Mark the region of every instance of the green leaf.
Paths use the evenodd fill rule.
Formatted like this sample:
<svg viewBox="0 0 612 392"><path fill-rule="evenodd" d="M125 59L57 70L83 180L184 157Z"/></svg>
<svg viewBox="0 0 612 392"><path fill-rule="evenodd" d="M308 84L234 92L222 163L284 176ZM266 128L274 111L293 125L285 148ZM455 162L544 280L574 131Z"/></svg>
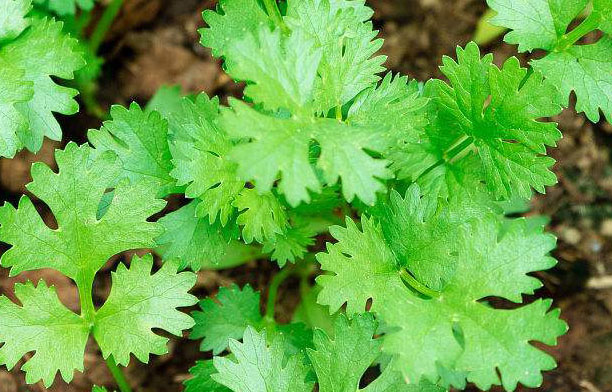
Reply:
<svg viewBox="0 0 612 392"><path fill-rule="evenodd" d="M428 381L423 379L418 384L407 384L401 375L390 367L387 367L378 378L371 383L364 389L360 391L367 392L446 392L447 390Z"/></svg>
<svg viewBox="0 0 612 392"><path fill-rule="evenodd" d="M197 201L193 201L187 205L161 218L159 222L166 231L157 239L158 249L164 260L180 259L180 270L189 267L194 271L198 271L204 268L212 268L219 267L224 258L229 246L231 233L217 223L211 225L208 220L196 217Z"/></svg>
<svg viewBox="0 0 612 392"><path fill-rule="evenodd" d="M92 392L108 392L108 390L104 387L94 385L92 388Z"/></svg>
<svg viewBox="0 0 612 392"><path fill-rule="evenodd" d="M15 285L15 293L22 305L16 305L6 297L0 297L0 340L3 344L0 348L0 364L6 365L10 371L23 356L30 352L36 352L21 368L26 374L26 381L31 384L43 380L45 386L49 387L53 382L58 371L67 383L72 381L74 370L84 371L83 359L89 331L85 321L68 309L60 302L54 287L48 287L41 280L36 287L32 282Z"/></svg>
<svg viewBox="0 0 612 392"><path fill-rule="evenodd" d="M402 285L398 271L399 267L397 261L391 251L385 244L380 226L371 219L362 216L360 231L349 217L346 221L346 228L335 226L330 227L330 233L338 242L334 244L327 243L327 253L318 253L317 257L322 269L334 273L330 275L321 275L315 280L322 288L318 298L318 303L329 306L331 314L337 311L346 302L346 313L350 315L366 311L366 303L370 298L375 305L392 287Z"/></svg>
<svg viewBox="0 0 612 392"><path fill-rule="evenodd" d="M341 315L336 319L334 329L334 339L330 338L323 330L315 330L313 338L315 349L308 350L308 355L312 363L317 376L320 391L325 392L329 391L342 392L354 392L359 390L359 383L364 373L380 355L381 341L372 339L377 327L377 323L371 313L356 315L350 322L345 315Z"/></svg>
<svg viewBox="0 0 612 392"><path fill-rule="evenodd" d="M240 179L237 174L238 165L228 159L229 152L234 145L224 130L218 126L219 108L218 98L209 99L206 94L200 94L194 102L184 98L182 105L182 109L170 117L171 128L175 128L173 137L174 141L171 145L174 167L171 174L176 179L179 186L187 185L185 193L187 197L200 199L202 202L197 206L196 214L201 217L208 216L209 221L212 225L218 217L221 224L226 225L235 210L233 203L243 189L245 184Z"/></svg>
<svg viewBox="0 0 612 392"><path fill-rule="evenodd" d="M290 0L287 6L287 14L285 21L294 34L298 34L315 42L317 48L322 48L322 57L318 72L320 77L315 94L317 106L320 112L326 113L331 108L341 106L353 99L356 95L379 80L378 74L384 71L382 65L387 58L383 56L374 56L382 46L382 39L375 39L378 32L372 29L372 23L368 21L374 12L364 5L364 1L330 0Z"/></svg>
<svg viewBox="0 0 612 392"><path fill-rule="evenodd" d="M184 97L181 92L181 86L177 85L170 86L161 86L155 93L147 103L145 109L147 112L154 111L158 111L167 121L174 116L174 115L182 110ZM169 124L169 129L172 130L172 124Z"/></svg>
<svg viewBox="0 0 612 392"><path fill-rule="evenodd" d="M168 352L167 345L169 339L155 334L152 329L160 329L179 337L183 330L191 328L194 324L194 319L174 308L191 306L197 302L197 298L187 293L196 283L196 275L190 271L177 273L178 264L174 262L165 262L157 272L151 274L153 259L149 253L141 258L137 257L133 258L129 269L122 263L113 274L113 283L110 294L106 302L96 313L93 334L102 351L104 359L112 355L118 364L128 366L131 353L142 362L148 363L150 354L162 355Z"/></svg>
<svg viewBox="0 0 612 392"><path fill-rule="evenodd" d="M231 339L241 340L246 329L250 325L256 328L260 328L263 319L260 312L260 294L247 285L240 289L236 284L228 288L221 287L214 300L210 298L203 299L199 304L202 311L192 312L195 323L190 335L191 340L203 338L200 347L201 351L211 351L216 355L227 349Z"/></svg>
<svg viewBox="0 0 612 392"><path fill-rule="evenodd" d="M467 170L480 173L480 179L485 182L489 191L498 199L507 199L512 196L531 197L531 187L543 194L545 187L556 184L556 177L549 169L555 161L545 155L547 146L554 146L561 136L554 123L537 120L557 114L562 108L556 102L557 90L553 85L543 80L540 74L534 73L523 83L528 71L521 67L516 57L508 59L501 69L492 64L492 55L481 58L477 44L469 43L465 49L457 48L457 62L448 57L444 58L441 70L450 79L450 85L437 79L427 83L426 92L431 97L437 111L437 118L428 129L423 141L416 144L408 144L408 150L420 148L424 153L414 155L412 166L424 173L419 162L440 162L445 169L452 172L457 161L463 161L474 155L479 159L469 165L478 165ZM432 156L425 160L423 154ZM473 187L477 184L465 185Z"/></svg>
<svg viewBox="0 0 612 392"><path fill-rule="evenodd" d="M537 49L553 50L561 38L566 32L570 24L585 8L590 0L574 0L569 2L560 0L487 0L488 5L498 13L490 22L513 30L505 36L505 41L511 44L518 44L521 52Z"/></svg>
<svg viewBox="0 0 612 392"><path fill-rule="evenodd" d="M358 95L348 111L347 123L369 128L380 129L386 136L380 140L389 144L387 148L393 151L398 145L407 141L416 142L428 123L425 109L428 102L427 98L422 97L418 83L398 74L394 77L392 73L388 73L379 85L370 87Z"/></svg>
<svg viewBox="0 0 612 392"><path fill-rule="evenodd" d="M34 96L33 83L24 80L25 72L18 68L14 68L0 58L0 69L2 73L2 78L0 78L0 157L12 158L18 150L24 146L20 136L28 131L29 125L26 117L18 110L18 106L27 102Z"/></svg>
<svg viewBox="0 0 612 392"><path fill-rule="evenodd" d="M98 220L97 215L99 205L107 189L113 186L121 172L121 164L111 151L94 157L93 148L69 143L64 150L56 150L55 156L60 172L55 173L43 163L35 163L31 170L33 182L27 185L29 191L49 206L57 221L58 229L51 229L43 221L29 197L23 196L20 200L18 210L8 203L0 208L0 240L12 246L1 258L3 267L10 268L12 276L24 271L45 268L53 268L74 280L80 285L90 285L97 271L104 265L111 256L126 250L151 247L155 244L154 240L163 230L158 223L147 222L147 218L163 209L165 202L154 197L147 182L132 184L122 180L115 186L113 198L105 214Z"/></svg>
<svg viewBox="0 0 612 392"><path fill-rule="evenodd" d="M273 239L279 234L284 233L288 226L287 215L284 207L275 195L271 193L258 194L257 189L244 189L237 197L233 203L240 213L237 219L237 224L242 226L242 237L245 243L249 244L254 240L261 243L266 239Z"/></svg>
<svg viewBox="0 0 612 392"><path fill-rule="evenodd" d="M606 117L612 118L612 92L609 75L612 68L612 59L610 52L612 45L610 37L605 36L594 44L586 45L572 44L574 40L568 40L568 26L585 8L590 2L586 0L579 0L568 2L556 0L519 0L488 0L489 5L499 13L491 22L514 30L506 35L506 41L513 44L519 44L519 51L530 51L534 49L544 49L550 52L547 56L531 62L533 68L540 72L553 84L559 87L562 97L566 106L572 90L577 96L576 111L585 113L591 122L598 122L600 118L599 110L603 111ZM593 9L581 26L585 26L585 30L579 30L583 35L598 28L609 34L612 33L612 2L608 0L594 0Z"/></svg>
<svg viewBox="0 0 612 392"><path fill-rule="evenodd" d="M255 34L263 25L272 28L273 24L269 17L264 11L258 0L221 0L217 7L217 11L207 10L203 12L203 19L209 27L200 29L201 39L201 44L212 49L212 52L215 57L225 56L228 48L232 43L250 34Z"/></svg>
<svg viewBox="0 0 612 392"><path fill-rule="evenodd" d="M294 263L297 259L301 259L307 252L307 248L315 243L314 236L317 234L307 226L298 226L296 227L289 227L283 234L277 235L263 243L263 247L262 251L265 253L271 253L270 257L273 261L277 261L281 268L288 262Z"/></svg>
<svg viewBox="0 0 612 392"><path fill-rule="evenodd" d="M94 0L34 0L34 4L42 5L51 11L56 13L61 16L70 15L75 15L77 7L84 11L88 11L92 9L94 5Z"/></svg>
<svg viewBox="0 0 612 392"><path fill-rule="evenodd" d="M266 27L262 27L256 34L246 35L242 40L232 43L227 50L226 68L228 73L235 79L251 82L245 87L245 95L257 103L261 103L266 109L273 110L284 108L295 114L302 113L309 115L313 112L311 105L318 66L321 59L321 50L313 50L314 42L298 32L286 38L279 29L272 31Z"/></svg>
<svg viewBox="0 0 612 392"><path fill-rule="evenodd" d="M565 103L573 90L577 94L576 111L585 113L589 120L597 123L600 119L600 109L608 119L612 121L612 38L606 36L594 44L574 46L565 51L551 54L539 60L533 60L532 65L535 69L545 75L549 81L559 87Z"/></svg>
<svg viewBox="0 0 612 392"><path fill-rule="evenodd" d="M74 71L86 65L77 47L78 41L69 37L62 32L62 23L47 19L37 20L32 21L32 26L28 29L15 40L0 48L0 65L2 60L13 68L22 70L25 74L22 81L33 83L34 94L31 100L17 103L17 108L27 119L30 126L28 130L20 134L20 138L23 143L30 151L36 152L41 148L44 135L54 140L61 140L61 129L52 113L73 114L78 111L78 104L73 98L78 92L73 89L57 85L52 78L69 79L73 78Z"/></svg>
<svg viewBox="0 0 612 392"><path fill-rule="evenodd" d="M501 222L497 217L483 217L468 225L460 225L455 240L459 246L447 256L432 249L432 256L428 261L433 268L448 263L448 257L453 256L455 269L439 292L432 299L404 286L398 276L400 262L396 257L397 239L384 238L381 228L366 218L362 218L363 233L350 220L346 229L334 228L332 235L340 242L328 246L328 253L318 255L322 268L336 275L322 275L317 281L323 286L318 302L329 305L332 312L346 302L348 314L363 310L368 299L372 299L372 310L384 323L388 332L383 341L383 352L393 356L391 368L403 373L403 379L417 383L423 377L436 383L443 373L440 366L462 375L484 390L501 383L507 390L514 390L519 382L529 387L538 387L542 380L541 371L552 369L555 365L553 358L532 346L530 342L538 341L551 346L568 328L560 319L558 310L549 311L551 301L542 300L511 310L496 309L481 302L487 297L499 297L521 304L523 294L531 294L542 284L528 273L550 268L556 263L547 253L555 247L555 237L542 233L543 225L523 219ZM422 208L407 213L418 214L428 210ZM442 241L432 246L446 247L448 242ZM466 211L458 209L453 214L461 215Z"/></svg>
<svg viewBox="0 0 612 392"><path fill-rule="evenodd" d="M144 112L137 103L132 103L128 109L117 105L111 107L110 112L112 120L104 122L100 130L89 130L88 135L89 140L99 154L109 150L116 153L122 163L124 174L118 178L127 178L132 182L148 179L156 188L160 197L179 191L175 184L176 180L169 175L173 167L168 142L168 122L162 118L160 114L154 111Z"/></svg>
<svg viewBox="0 0 612 392"><path fill-rule="evenodd" d="M311 392L313 388L312 383L305 380L309 369L302 362L301 356L295 355L285 359L283 338L275 338L270 346L266 343L266 331L258 332L249 326L244 333L243 344L235 340L230 340L230 348L236 360L222 357L214 357L214 365L218 373L211 375L214 380L236 392Z"/></svg>
<svg viewBox="0 0 612 392"><path fill-rule="evenodd" d="M30 20L26 16L31 8L31 0L0 0L0 42L15 39L25 29L30 25ZM0 89L1 92L4 89Z"/></svg>
<svg viewBox="0 0 612 392"><path fill-rule="evenodd" d="M244 180L254 180L261 193L270 190L281 173L278 188L285 196L290 206L296 206L303 201L308 202L311 198L308 191L321 192L321 184L310 162L309 147L312 140L316 140L321 148L321 153L317 160L317 165L321 170L326 183L332 185L341 180L343 194L348 202L357 197L367 204L374 204L377 192L382 192L386 189L379 179L386 179L392 176L385 160L372 158L365 150L377 150L380 136L375 130L347 125L333 119L302 117L281 118L265 115L236 100L232 100L232 110L223 111L222 125L234 138L251 140L234 147L230 154L230 158L238 163L238 173Z"/></svg>
<svg viewBox="0 0 612 392"><path fill-rule="evenodd" d="M195 366L188 370L192 377L184 382L185 388L185 392L231 392L231 390L221 385L212 379L211 375L217 373L212 360L207 360L203 361L197 361Z"/></svg>

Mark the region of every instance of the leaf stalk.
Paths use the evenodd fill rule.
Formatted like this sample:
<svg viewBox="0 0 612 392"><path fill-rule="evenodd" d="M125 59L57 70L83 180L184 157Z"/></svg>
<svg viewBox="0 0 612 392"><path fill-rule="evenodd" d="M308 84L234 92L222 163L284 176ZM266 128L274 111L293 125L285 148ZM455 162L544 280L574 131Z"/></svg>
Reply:
<svg viewBox="0 0 612 392"><path fill-rule="evenodd" d="M116 363L112 355L108 355L110 356L106 359L106 363L108 367L110 372L115 380L120 391L123 392L133 392L125 376Z"/></svg>

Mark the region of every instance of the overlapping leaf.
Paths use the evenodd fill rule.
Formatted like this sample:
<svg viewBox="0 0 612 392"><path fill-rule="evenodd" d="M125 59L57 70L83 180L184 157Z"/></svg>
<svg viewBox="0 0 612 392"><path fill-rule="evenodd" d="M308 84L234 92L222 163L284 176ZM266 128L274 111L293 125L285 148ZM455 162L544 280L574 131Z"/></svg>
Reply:
<svg viewBox="0 0 612 392"><path fill-rule="evenodd" d="M100 130L90 130L87 137L99 154L109 150L115 152L121 161L124 175L119 178L127 178L133 182L148 179L159 189L158 194L162 197L178 191L175 179L170 176L170 172L173 168L168 140L168 125L158 112L143 112L137 103L132 103L128 109L121 106L113 106L110 111L112 120L104 122Z"/></svg>
<svg viewBox="0 0 612 392"><path fill-rule="evenodd" d="M519 382L532 387L538 386L542 380L541 371L552 369L556 365L551 357L532 346L529 342L538 341L551 345L568 329L556 310L550 311L550 301L540 300L513 310L499 310L479 302L487 297L499 297L520 303L522 294L530 294L542 284L527 273L552 267L555 261L546 254L556 245L554 237L542 233L542 225L522 219L503 223L498 218L485 216L470 224L459 225L455 231L457 247L448 253L448 241L429 242L431 256L428 262L433 269L452 263L454 270L447 274L445 284L432 299L404 286L399 274L400 266L405 264L411 273L412 255L394 236L386 237L378 224L367 218L362 218L362 232L350 220L346 228L334 228L331 233L339 242L328 247L328 253L317 255L323 269L334 274L319 276L318 281L323 287L318 300L334 311L346 302L347 313L364 311L367 301L372 299L372 309L383 321L390 332L384 338L382 351L393 356L391 368L400 371L407 380L417 382L424 377L436 383L441 377L443 383L458 382L445 377L442 368L446 368L485 389L501 383L508 390L513 390ZM394 208L410 208L403 214L413 214L418 222L427 214L427 205L413 202L397 204ZM415 262L421 257L416 244ZM453 212L459 216L467 212L460 209ZM390 210L389 215L397 215L398 211ZM397 258L403 254L404 261Z"/></svg>
<svg viewBox="0 0 612 392"><path fill-rule="evenodd" d="M427 173L430 177L451 175L466 188L477 188L482 180L496 199L507 199L514 195L526 198L530 197L532 187L543 194L545 187L556 183L556 176L549 170L555 160L545 156L547 146L553 146L561 136L554 123L539 120L556 114L562 109L554 98L557 93L555 87L543 79L540 74L534 73L524 82L528 70L520 67L518 60L514 57L507 60L501 69L492 64L492 55L481 58L477 44L469 43L465 49L457 48L457 62L445 56L442 71L450 80L450 84L437 80L428 81L425 94L432 98L437 115L435 121L427 128L426 135L417 143L406 143L402 162L416 172L411 178L421 180Z"/></svg>
<svg viewBox="0 0 612 392"><path fill-rule="evenodd" d="M151 329L159 328L175 334L192 326L192 319L174 308L195 304L196 299L187 293L195 282L195 274L187 272L176 274L177 261L167 263L151 276L152 257L134 258L131 269L120 266L115 275L110 297L97 313L93 307L91 293L94 276L110 257L122 251L154 246L154 240L163 230L158 223L146 222L149 217L163 208L165 202L155 198L150 181L131 183L126 179L116 182L122 171L121 162L111 150L95 155L91 147L69 143L65 149L56 151L58 174L40 162L32 167L33 182L27 185L29 190L48 205L56 220L58 229L48 228L28 196L21 197L18 209L7 203L0 208L0 240L12 247L2 255L2 266L11 268L11 274L43 268L53 268L74 280L82 297L81 317L73 314L60 303L54 292L43 284L18 286L16 290L23 306L19 307L4 298L0 299L0 313L4 312L3 320L16 319L4 325L0 320L0 336L4 343L0 352L1 361L11 366L29 350L38 353L24 364L28 382L43 380L50 386L58 369L65 380L71 381L73 369L82 369L84 347L91 327L105 357L112 355L119 363L128 364L130 352L143 361L148 361L149 353L160 354L165 352L167 339L154 334Z"/></svg>
<svg viewBox="0 0 612 392"><path fill-rule="evenodd" d="M92 9L94 5L94 0L34 0L34 3L45 7L49 10L63 16L64 15L75 15L77 8L79 8L85 11L88 11Z"/></svg>
<svg viewBox="0 0 612 392"><path fill-rule="evenodd" d="M253 327L248 327L244 333L243 343L231 339L229 346L235 359L224 357L214 357L214 365L218 373L211 375L214 380L236 392L311 392L313 388L313 383L305 380L309 369L303 364L301 355L294 355L286 359L284 345L282 337L276 337L269 346L266 337L266 330L258 333Z"/></svg>
<svg viewBox="0 0 612 392"><path fill-rule="evenodd" d="M42 146L43 137L46 136L54 140L61 140L61 129L52 113L73 114L78 111L78 103L72 98L77 94L76 90L58 85L52 78L71 79L75 71L85 64L77 48L77 41L62 33L62 23L47 19L34 19L30 27L23 32L18 38L0 47L0 73L19 78L19 82L12 83L12 88L21 91L27 83L33 86L30 100L24 100L25 94L9 100L4 99L3 105L13 104L26 119L30 127L24 128L20 121L12 122L13 129L2 131L8 134L17 134L22 145L35 152Z"/></svg>
<svg viewBox="0 0 612 392"><path fill-rule="evenodd" d="M598 28L609 34L612 32L612 3L608 0L597 0L592 2L593 6L590 14L581 26L580 35L568 40L570 23L579 16L590 2L586 0L579 0L568 2L562 2L550 0L488 0L489 6L499 14L492 19L492 23L512 29L506 36L506 41L513 44L519 44L519 51L531 51L535 49L545 49L551 53L541 59L532 61L532 66L559 87L565 102L573 90L577 97L576 109L580 112L584 112L591 121L598 122L601 109L606 117L612 117L612 90L610 86L610 69L612 69L612 58L610 54L610 38L605 36L594 44L586 45L574 44L580 37Z"/></svg>
<svg viewBox="0 0 612 392"><path fill-rule="evenodd" d="M228 288L222 287L215 297L216 301L211 298L204 299L199 303L202 311L194 312L193 317L196 323L190 334L191 339L203 339L200 347L202 351L212 350L213 354L217 355L228 348L230 339L242 339L245 329L250 325L256 328L260 328L263 319L260 312L260 294L247 285L241 289L234 285Z"/></svg>

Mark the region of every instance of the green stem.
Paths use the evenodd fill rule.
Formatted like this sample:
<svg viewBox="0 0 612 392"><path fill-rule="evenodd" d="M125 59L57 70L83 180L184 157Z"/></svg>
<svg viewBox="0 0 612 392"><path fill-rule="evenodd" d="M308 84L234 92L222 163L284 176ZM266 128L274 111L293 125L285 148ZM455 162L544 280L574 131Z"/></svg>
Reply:
<svg viewBox="0 0 612 392"><path fill-rule="evenodd" d="M83 11L76 20L75 24L76 30L81 34L79 35L84 36L84 31L87 27L88 26L90 21L91 21L92 12L90 11Z"/></svg>
<svg viewBox="0 0 612 392"><path fill-rule="evenodd" d="M104 12L97 24L90 38L89 42L89 46L93 53L97 53L98 50L114 20L122 6L124 0L112 0Z"/></svg>
<svg viewBox="0 0 612 392"><path fill-rule="evenodd" d="M281 28L284 33L288 33L289 31L288 27L285 24L277 4L276 0L263 0L264 5L267 13L272 19L277 26Z"/></svg>
<svg viewBox="0 0 612 392"><path fill-rule="evenodd" d="M273 277L269 287L268 293L267 304L266 310L265 319L270 320L274 320L275 309L275 305L279 287L294 271L296 265L290 265L282 269Z"/></svg>
<svg viewBox="0 0 612 392"><path fill-rule="evenodd" d="M76 278L76 282L78 290L79 298L81 309L81 315L92 327L95 317L95 309L92 296L93 284L94 276L81 276Z"/></svg>
<svg viewBox="0 0 612 392"><path fill-rule="evenodd" d="M452 162L456 157L461 157L463 153L468 151L472 146L474 139L471 137L466 135L461 138L443 154L444 159L448 162Z"/></svg>
<svg viewBox="0 0 612 392"><path fill-rule="evenodd" d="M111 354L106 360L106 363L110 372L115 380L121 392L133 392L123 373L119 368Z"/></svg>
<svg viewBox="0 0 612 392"><path fill-rule="evenodd" d="M418 292L426 296L433 298L439 297L440 293L437 291L431 289L421 283L417 280L403 267L399 272L401 278L404 283Z"/></svg>
<svg viewBox="0 0 612 392"><path fill-rule="evenodd" d="M552 50L555 52L561 52L567 49L583 37L589 33L597 29L601 21L601 15L596 12L592 12L582 23L570 32L562 36L555 48Z"/></svg>

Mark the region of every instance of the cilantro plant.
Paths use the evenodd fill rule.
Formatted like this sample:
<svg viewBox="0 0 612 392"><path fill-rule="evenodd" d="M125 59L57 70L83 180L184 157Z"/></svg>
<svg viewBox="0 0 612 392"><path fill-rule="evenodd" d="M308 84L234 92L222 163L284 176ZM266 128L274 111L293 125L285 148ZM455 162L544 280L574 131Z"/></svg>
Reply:
<svg viewBox="0 0 612 392"><path fill-rule="evenodd" d="M203 94L183 98L177 89L163 89L146 105L112 106L108 122L88 132L88 145L69 144L56 152L57 174L43 164L34 164L29 192L49 207L57 225L42 219L29 196L0 208L0 240L11 246L0 261L12 273L51 267L75 281L81 304L80 314L68 310L45 282L15 285L19 305L4 297L0 298L0 362L10 368L29 353L23 367L28 382L52 383L57 373L70 382L76 369L82 371L85 344L92 335L122 392L132 390L117 365L128 365L131 355L142 362L166 352L167 339L151 331L154 327L178 336L186 329L204 353L185 383L186 391L284 392L441 391L473 384L485 391L498 384L506 390L542 385L542 373L557 366L541 345L554 345L568 327L548 299L529 299L542 284L532 273L554 267L555 238L545 232L543 219L509 217L504 212L505 202L530 198L534 190L541 193L557 182L548 152L563 135L549 118L561 112L573 90L579 99L576 108L594 122L610 114L609 66L610 1L594 0L585 21L567 33L569 23L587 8L587 0L562 5L545 0L488 0L497 15L492 21L513 30L506 37L522 51L541 49L550 52L526 68L513 56L499 66L473 42L456 49L456 56L442 59L444 79L418 82L384 70L385 57L378 54L383 42L371 25L372 10L359 0L221 0L216 11L205 11L201 39L234 80L245 82L244 99L231 98L227 104ZM72 101L75 92L53 84L51 76L67 78L84 63L57 21L28 18L28 1L0 0L0 7L15 17L0 19L0 65L7 76L0 81L0 130L6 157L24 146L36 151L44 138L61 136L50 112L75 112L50 105ZM202 299L192 315L176 310L198 302L189 292L199 270L233 268L255 259L275 261L279 269L266 290L265 308L261 306L261 294L249 286L220 287L216 296ZM151 253L119 265L113 273L111 294L101 306L91 297L95 276L113 254L142 248L153 250L161 259L158 271ZM299 281L300 304L290 319L278 317L276 309L280 287L288 278ZM164 212L164 198L179 194L188 199L177 209ZM580 39L597 28L604 33L595 44L582 45ZM36 95L50 92L59 98L37 105ZM522 16L537 13L537 23Z"/></svg>

